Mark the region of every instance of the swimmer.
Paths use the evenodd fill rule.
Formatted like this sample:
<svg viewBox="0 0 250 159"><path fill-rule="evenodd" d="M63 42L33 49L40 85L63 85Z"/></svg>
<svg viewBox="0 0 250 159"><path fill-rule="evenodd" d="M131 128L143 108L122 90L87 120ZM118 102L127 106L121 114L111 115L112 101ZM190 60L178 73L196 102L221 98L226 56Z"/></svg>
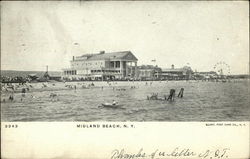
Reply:
<svg viewBox="0 0 250 159"><path fill-rule="evenodd" d="M114 100L113 99L112 105L117 105L117 102Z"/></svg>
<svg viewBox="0 0 250 159"><path fill-rule="evenodd" d="M53 93L51 93L50 96L51 97L53 98L57 96L57 94Z"/></svg>

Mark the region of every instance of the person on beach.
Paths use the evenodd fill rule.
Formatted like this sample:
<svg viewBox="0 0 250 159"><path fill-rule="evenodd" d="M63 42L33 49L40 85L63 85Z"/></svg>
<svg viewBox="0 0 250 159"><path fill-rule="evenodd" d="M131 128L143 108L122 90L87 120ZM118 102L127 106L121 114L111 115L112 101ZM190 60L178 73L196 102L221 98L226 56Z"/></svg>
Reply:
<svg viewBox="0 0 250 159"><path fill-rule="evenodd" d="M164 94L164 99L167 100L167 96L165 95Z"/></svg>
<svg viewBox="0 0 250 159"><path fill-rule="evenodd" d="M26 91L26 89L24 88L22 88L22 95L24 98Z"/></svg>
<svg viewBox="0 0 250 159"><path fill-rule="evenodd" d="M13 90L11 91L14 91L14 86L12 84L10 88Z"/></svg>
<svg viewBox="0 0 250 159"><path fill-rule="evenodd" d="M12 95L10 95L9 98L10 101L13 101L14 100L14 96Z"/></svg>

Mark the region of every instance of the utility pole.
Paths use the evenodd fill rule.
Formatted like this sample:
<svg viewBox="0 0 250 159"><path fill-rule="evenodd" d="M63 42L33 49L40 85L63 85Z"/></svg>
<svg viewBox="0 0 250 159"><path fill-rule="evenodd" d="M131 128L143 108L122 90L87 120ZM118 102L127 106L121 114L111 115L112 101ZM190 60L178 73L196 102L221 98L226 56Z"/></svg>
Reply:
<svg viewBox="0 0 250 159"><path fill-rule="evenodd" d="M48 69L48 65L46 65L46 71L44 75L45 78L48 79L49 79Z"/></svg>

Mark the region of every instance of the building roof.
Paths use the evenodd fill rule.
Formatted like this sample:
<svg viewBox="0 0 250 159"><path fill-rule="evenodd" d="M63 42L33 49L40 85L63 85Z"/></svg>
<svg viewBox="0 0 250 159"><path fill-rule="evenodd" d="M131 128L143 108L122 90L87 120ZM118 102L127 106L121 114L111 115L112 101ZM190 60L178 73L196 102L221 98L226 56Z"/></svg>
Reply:
<svg viewBox="0 0 250 159"><path fill-rule="evenodd" d="M62 72L48 72L49 76L52 77L57 77L62 76Z"/></svg>
<svg viewBox="0 0 250 159"><path fill-rule="evenodd" d="M186 71L182 68L164 68L163 67L162 72L181 72Z"/></svg>
<svg viewBox="0 0 250 159"><path fill-rule="evenodd" d="M135 61L139 60L130 52L132 51L123 51L119 52L115 52L107 53L102 52L97 54L87 54L80 56L76 57L75 61L77 61L79 60L76 58L87 57L85 60L123 60L123 59L128 60ZM84 59L79 59L80 62L80 60L84 60Z"/></svg>
<svg viewBox="0 0 250 159"><path fill-rule="evenodd" d="M211 71L207 72L198 72L196 73L203 74L218 74L214 71Z"/></svg>
<svg viewBox="0 0 250 159"><path fill-rule="evenodd" d="M185 66L181 68L164 68L163 67L162 72L179 72L192 71L191 67Z"/></svg>

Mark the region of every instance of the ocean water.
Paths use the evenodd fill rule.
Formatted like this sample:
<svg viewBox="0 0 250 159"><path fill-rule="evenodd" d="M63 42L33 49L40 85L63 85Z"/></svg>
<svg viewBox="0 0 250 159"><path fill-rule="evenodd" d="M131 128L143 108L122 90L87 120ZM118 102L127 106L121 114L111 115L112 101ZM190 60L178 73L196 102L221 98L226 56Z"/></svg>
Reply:
<svg viewBox="0 0 250 159"><path fill-rule="evenodd" d="M92 82L47 83L47 87L42 88L42 83L35 83L27 84L32 86L23 98L21 93L14 93L14 101L9 101L8 98L11 93L2 91L1 96L1 115L2 121L250 121L250 84L249 80L239 80L224 83L220 82L183 81L155 81L150 84L150 82L136 82L110 82L110 85L105 82L93 82L95 86L88 89L82 89L82 83L89 84ZM147 96L149 96L153 93L158 93L159 98L169 94L170 89L176 89L176 96L181 88L184 88L184 98L175 98L173 102L162 100L147 100ZM111 102L116 99L120 106L119 108L112 108L100 107L102 103ZM69 85L76 86L76 89L71 89L64 86ZM57 94L57 97L50 97L51 93ZM135 86L135 89L131 89L131 86ZM118 90L122 88L126 90Z"/></svg>

